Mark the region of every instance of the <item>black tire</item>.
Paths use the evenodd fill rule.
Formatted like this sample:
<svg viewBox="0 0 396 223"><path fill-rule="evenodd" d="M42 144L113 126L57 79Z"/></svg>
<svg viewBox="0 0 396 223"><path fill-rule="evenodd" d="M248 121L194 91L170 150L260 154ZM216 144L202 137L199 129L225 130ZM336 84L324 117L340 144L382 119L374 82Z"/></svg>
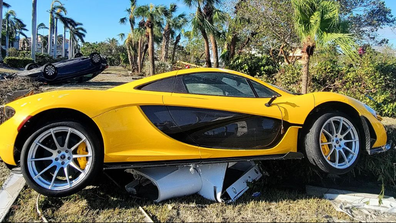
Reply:
<svg viewBox="0 0 396 223"><path fill-rule="evenodd" d="M324 172L334 174L344 174L350 171L357 164L360 154L360 147L363 138L359 133L359 129L357 124L352 122L354 121L343 113L337 112L330 112L322 115L313 123L305 138L305 150L308 160L314 165Z"/></svg>
<svg viewBox="0 0 396 223"><path fill-rule="evenodd" d="M100 54L96 53L91 53L90 56L91 62L94 64L99 64L101 61L102 60Z"/></svg>
<svg viewBox="0 0 396 223"><path fill-rule="evenodd" d="M30 63L25 66L25 70L29 70L34 69L39 67L38 64L34 63Z"/></svg>
<svg viewBox="0 0 396 223"><path fill-rule="evenodd" d="M64 121L62 122L55 122L48 124L34 132L25 143L22 150L21 159L21 165L22 173L28 185L36 191L46 196L59 197L71 195L81 190L91 183L98 174L102 171L103 161L103 150L99 141L99 137L93 133L94 131L74 121ZM32 159L38 159L42 159L33 161ZM58 145L55 142L55 137Z"/></svg>
<svg viewBox="0 0 396 223"><path fill-rule="evenodd" d="M74 56L74 58L78 58L83 56L83 54L81 53L76 53Z"/></svg>
<svg viewBox="0 0 396 223"><path fill-rule="evenodd" d="M53 64L49 63L48 63L44 65L43 70L43 77L47 80L51 81L55 79L56 78L58 73L57 69Z"/></svg>

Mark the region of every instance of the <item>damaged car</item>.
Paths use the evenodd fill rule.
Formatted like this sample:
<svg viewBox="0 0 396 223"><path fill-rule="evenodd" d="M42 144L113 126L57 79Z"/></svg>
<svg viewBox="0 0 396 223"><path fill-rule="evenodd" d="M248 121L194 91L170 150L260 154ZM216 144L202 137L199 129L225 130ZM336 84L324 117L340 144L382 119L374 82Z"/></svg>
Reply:
<svg viewBox="0 0 396 223"><path fill-rule="evenodd" d="M61 83L65 82L72 81L82 82L87 81L93 78L99 74L108 67L107 60L98 53L93 53L88 56L82 56L71 59L58 62L54 63L46 63L45 65L41 66L35 63L31 63L25 66L25 70L18 73L17 75L21 77L29 77L37 81L44 82L51 84Z"/></svg>
<svg viewBox="0 0 396 223"><path fill-rule="evenodd" d="M0 156L7 165L20 166L28 185L39 193L49 196L67 196L82 190L104 170L122 169L130 174L130 182L124 187L132 194L148 194L157 202L173 197L197 193L213 201L233 201L248 189L248 182L259 179L262 174L255 161L295 159L306 158L321 171L334 174L343 174L351 171L358 161L361 153L376 154L390 149L385 129L380 121L381 117L371 108L358 100L333 92L318 92L301 95L296 95L245 74L230 70L211 68L199 68L174 71L145 78L106 90L67 90L46 92L22 98L7 104L1 109L2 117L0 128Z"/></svg>

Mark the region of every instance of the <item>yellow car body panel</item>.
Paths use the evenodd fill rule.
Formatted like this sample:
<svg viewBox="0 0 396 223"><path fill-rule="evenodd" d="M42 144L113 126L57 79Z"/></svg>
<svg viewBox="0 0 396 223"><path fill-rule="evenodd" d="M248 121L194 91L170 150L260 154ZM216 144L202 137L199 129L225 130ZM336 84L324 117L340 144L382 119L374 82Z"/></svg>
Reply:
<svg viewBox="0 0 396 223"><path fill-rule="evenodd" d="M376 135L376 140L373 145L372 148L380 147L385 145L387 141L387 136L386 131L384 127L378 119L365 108L363 103L353 98L345 96L340 94L328 92L318 92L313 94L315 98L315 107L319 105L324 103L337 101L342 102L354 108L359 114L359 115L364 117L368 119L373 128Z"/></svg>
<svg viewBox="0 0 396 223"><path fill-rule="evenodd" d="M72 90L47 92L23 98L6 105L16 109L15 116L0 125L0 156L8 164L15 165L14 154L15 141L18 134L17 128L26 118L51 109L71 109L85 114L96 124L102 135L104 147L104 163L162 161L235 157L285 154L289 152L297 152L298 131L304 124L308 116L316 107L329 102L341 102L353 107L359 114L369 120L377 136L373 147L380 147L386 144L386 133L383 126L370 112L366 110L363 104L354 99L336 93L315 93L303 95L293 95L249 76L238 72L222 69L201 68L182 70L156 75L119 86L105 91L93 90ZM175 140L162 132L150 122L140 107L145 105L166 106L176 106L218 110L272 118L290 123L289 127L277 145L266 149L221 149L200 147L188 144ZM265 104L271 99L267 98L244 98L176 93L172 93L138 90L138 86L172 76L188 74L196 72L225 72L241 76L259 83L280 94L268 108Z"/></svg>

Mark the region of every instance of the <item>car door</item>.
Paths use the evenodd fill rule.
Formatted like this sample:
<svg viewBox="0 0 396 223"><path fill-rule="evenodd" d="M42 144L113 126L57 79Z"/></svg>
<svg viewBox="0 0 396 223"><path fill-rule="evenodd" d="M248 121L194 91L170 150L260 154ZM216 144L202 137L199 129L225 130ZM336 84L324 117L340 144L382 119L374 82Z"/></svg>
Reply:
<svg viewBox="0 0 396 223"><path fill-rule="evenodd" d="M196 145L200 147L202 158L217 158L233 156L253 156L268 153L273 153L273 151L267 152L273 148L281 139L282 117L280 110L277 106L266 107L265 105L273 95L281 96L276 92L262 86L261 91L257 90L253 90L251 81L244 77L224 72L202 72L189 74L179 75L175 78L174 91L171 95L164 95L164 102L175 124L178 128L172 132L164 132L173 138L188 144ZM262 94L260 98L258 94Z"/></svg>

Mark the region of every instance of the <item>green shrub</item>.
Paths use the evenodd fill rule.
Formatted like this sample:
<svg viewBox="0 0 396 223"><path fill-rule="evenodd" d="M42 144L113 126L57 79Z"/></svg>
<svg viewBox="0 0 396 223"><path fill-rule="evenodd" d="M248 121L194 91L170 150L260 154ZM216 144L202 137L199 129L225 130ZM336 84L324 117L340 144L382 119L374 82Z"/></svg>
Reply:
<svg viewBox="0 0 396 223"><path fill-rule="evenodd" d="M228 67L230 69L238 71L255 77L257 76L260 77L266 76L264 77L270 77L277 73L279 67L277 63L272 60L272 58L266 55L259 56L251 54L241 54L243 55L236 56L231 62Z"/></svg>
<svg viewBox="0 0 396 223"><path fill-rule="evenodd" d="M312 58L310 65L310 74L311 78L309 88L309 92L324 91L328 91L340 93L357 99L367 104L373 108L381 115L391 117L396 117L396 57L377 52L371 49L367 49L365 54L357 61L351 61L346 57L341 55L334 49L330 49L319 53ZM278 73L274 76L263 80L270 82L294 92L300 92L301 74L301 65L297 62L296 64L284 65L281 66Z"/></svg>
<svg viewBox="0 0 396 223"><path fill-rule="evenodd" d="M10 57L19 57L19 53L17 49L12 47L7 50L9 58Z"/></svg>
<svg viewBox="0 0 396 223"><path fill-rule="evenodd" d="M4 63L11 67L18 68L24 68L27 64L32 63L33 63L33 60L31 58L27 58L11 57L7 57L4 59Z"/></svg>
<svg viewBox="0 0 396 223"><path fill-rule="evenodd" d="M36 56L36 63L41 66L47 63L53 63L63 60L68 59L66 58L56 58L56 59L51 56L48 54L37 53Z"/></svg>
<svg viewBox="0 0 396 223"><path fill-rule="evenodd" d="M21 57L25 57L26 58L31 57L31 52L29 51L19 51L19 52L18 56Z"/></svg>

